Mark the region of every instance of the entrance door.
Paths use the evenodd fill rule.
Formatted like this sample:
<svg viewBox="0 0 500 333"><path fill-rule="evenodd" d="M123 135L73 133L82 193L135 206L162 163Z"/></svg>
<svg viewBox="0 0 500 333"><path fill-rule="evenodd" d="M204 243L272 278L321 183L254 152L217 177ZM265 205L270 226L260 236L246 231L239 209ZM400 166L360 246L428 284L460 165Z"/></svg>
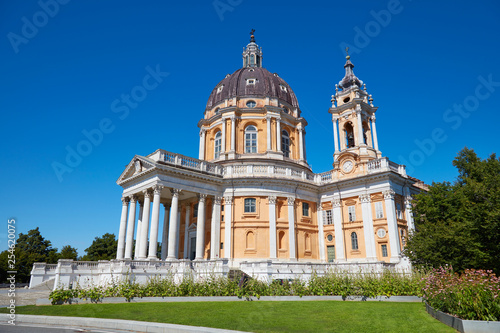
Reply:
<svg viewBox="0 0 500 333"><path fill-rule="evenodd" d="M327 246L327 252L328 258L328 262L334 262L335 256L335 246L333 245L329 246Z"/></svg>
<svg viewBox="0 0 500 333"><path fill-rule="evenodd" d="M190 240L190 251L189 249L190 257L189 255L190 260L194 260L196 255L196 237L191 237Z"/></svg>

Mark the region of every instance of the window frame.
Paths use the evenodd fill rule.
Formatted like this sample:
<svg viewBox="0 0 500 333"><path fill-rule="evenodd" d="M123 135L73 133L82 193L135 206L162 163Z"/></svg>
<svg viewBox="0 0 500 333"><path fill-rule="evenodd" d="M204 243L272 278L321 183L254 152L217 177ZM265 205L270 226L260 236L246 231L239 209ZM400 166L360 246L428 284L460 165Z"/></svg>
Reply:
<svg viewBox="0 0 500 333"><path fill-rule="evenodd" d="M352 232L351 235L351 249L354 251L359 251L359 246L358 241L357 234L356 232Z"/></svg>
<svg viewBox="0 0 500 333"><path fill-rule="evenodd" d="M355 222L356 220L356 206L354 205L350 205L352 206L348 206L348 216L349 222Z"/></svg>
<svg viewBox="0 0 500 333"><path fill-rule="evenodd" d="M302 216L305 217L310 217L309 213L309 209L310 209L309 203L305 202L302 202Z"/></svg>
<svg viewBox="0 0 500 333"><path fill-rule="evenodd" d="M384 218L383 203L380 201L376 202L375 203L375 209L376 217L377 219L382 218ZM379 214L380 212L380 216Z"/></svg>
<svg viewBox="0 0 500 333"><path fill-rule="evenodd" d="M214 139L214 158L219 158L222 151L221 152L222 144L222 133L223 132L219 131L215 134Z"/></svg>
<svg viewBox="0 0 500 333"><path fill-rule="evenodd" d="M323 213L323 224L326 225L333 225L333 211L331 210L324 210Z"/></svg>
<svg viewBox="0 0 500 333"><path fill-rule="evenodd" d="M381 251L382 257L388 257L388 253L387 244L381 244Z"/></svg>
<svg viewBox="0 0 500 333"><path fill-rule="evenodd" d="M245 127L244 135L245 141L244 139L245 145L245 153L252 153L254 154L258 152L258 130L256 126L254 125L249 125Z"/></svg>
<svg viewBox="0 0 500 333"><path fill-rule="evenodd" d="M244 213L249 214L253 214L257 212L256 206L257 206L256 198L245 198L244 201ZM248 211L247 209L248 207Z"/></svg>
<svg viewBox="0 0 500 333"><path fill-rule="evenodd" d="M290 136L287 130L283 129L281 135L281 150L283 153L285 157L289 158L290 156Z"/></svg>

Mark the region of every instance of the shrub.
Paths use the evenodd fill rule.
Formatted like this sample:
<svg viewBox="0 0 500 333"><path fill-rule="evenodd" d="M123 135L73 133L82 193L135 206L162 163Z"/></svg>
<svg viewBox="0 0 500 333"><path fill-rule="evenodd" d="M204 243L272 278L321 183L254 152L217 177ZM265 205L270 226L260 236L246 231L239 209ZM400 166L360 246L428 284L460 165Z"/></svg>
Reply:
<svg viewBox="0 0 500 333"><path fill-rule="evenodd" d="M423 297L426 302L436 310L442 311L466 320L475 320L500 321L500 280L492 271L478 270L466 270L461 275L454 273L452 267L446 266L434 270L424 278L425 284L423 291Z"/></svg>

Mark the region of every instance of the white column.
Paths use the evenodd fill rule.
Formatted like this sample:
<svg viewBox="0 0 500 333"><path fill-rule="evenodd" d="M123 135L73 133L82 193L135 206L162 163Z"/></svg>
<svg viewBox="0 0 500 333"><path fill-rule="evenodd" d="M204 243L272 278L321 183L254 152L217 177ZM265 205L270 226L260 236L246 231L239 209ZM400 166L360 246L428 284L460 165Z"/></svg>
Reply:
<svg viewBox="0 0 500 333"><path fill-rule="evenodd" d="M383 192L384 197L385 201L385 205L387 216L388 231L391 256L391 261L399 261L400 247L396 215L394 197L395 193L392 189Z"/></svg>
<svg viewBox="0 0 500 333"><path fill-rule="evenodd" d="M408 231L409 233L414 231L415 230L414 221L412 210L413 209L412 204L412 199L410 195L407 195L405 198L405 205L406 211L405 211L407 223L408 225Z"/></svg>
<svg viewBox="0 0 500 333"><path fill-rule="evenodd" d="M267 125L267 151L271 151L271 119L273 119L269 116L266 117Z"/></svg>
<svg viewBox="0 0 500 333"><path fill-rule="evenodd" d="M356 111L357 119L358 135L358 139L357 146L364 144L363 130L362 121L362 115L361 110L357 110L359 111Z"/></svg>
<svg viewBox="0 0 500 333"><path fill-rule="evenodd" d="M210 259L218 259L220 256L220 227L221 205L221 197L215 195L213 203L212 215L211 228L211 242Z"/></svg>
<svg viewBox="0 0 500 333"><path fill-rule="evenodd" d="M206 131L203 127L200 131L200 135L199 152L199 159L201 160L205 159L205 139Z"/></svg>
<svg viewBox="0 0 500 333"><path fill-rule="evenodd" d="M138 257L138 259L147 259L148 240L148 236L150 219L150 205L152 192L151 189L143 190L144 196L144 201L143 210L142 221L140 236L141 236Z"/></svg>
<svg viewBox="0 0 500 333"><path fill-rule="evenodd" d="M204 237L205 231L205 204L206 194L199 194L198 197L199 197L198 208L197 227L196 250L196 255L195 259L200 260L204 258L205 241Z"/></svg>
<svg viewBox="0 0 500 333"><path fill-rule="evenodd" d="M139 211L138 221L137 226L136 236L136 240L134 254L134 259L138 259L141 239L142 219L143 211L144 207L144 203L140 201L138 203L140 208Z"/></svg>
<svg viewBox="0 0 500 333"><path fill-rule="evenodd" d="M289 249L290 259L296 259L296 255L295 234L295 208L294 204L296 199L292 197L288 197L288 208L289 230Z"/></svg>
<svg viewBox="0 0 500 333"><path fill-rule="evenodd" d="M160 202L161 198L161 191L163 186L157 184L154 188L154 193L151 223L150 239L149 246L149 250L148 259L158 259L157 256L158 237L159 225Z"/></svg>
<svg viewBox="0 0 500 333"><path fill-rule="evenodd" d="M317 202L317 212L318 232L318 241L319 255L320 261L325 262L325 250L324 233L323 208L322 210L321 202Z"/></svg>
<svg viewBox="0 0 500 333"><path fill-rule="evenodd" d="M184 259L189 259L189 255L188 251L189 251L188 245L189 237L189 231L190 217L190 213L191 205L187 203L186 207L185 226L184 245Z"/></svg>
<svg viewBox="0 0 500 333"><path fill-rule="evenodd" d="M277 152L281 152L281 132L280 119L278 118L276 118L276 142Z"/></svg>
<svg viewBox="0 0 500 333"><path fill-rule="evenodd" d="M339 150L338 133L338 118L336 117L332 117L333 124L334 142L335 152L336 154Z"/></svg>
<svg viewBox="0 0 500 333"><path fill-rule="evenodd" d="M231 251L232 247L231 246L232 224L232 198L231 196L228 196L224 197L225 204L224 205L225 212L224 219L225 230L224 251L224 257L228 259L232 258L231 257Z"/></svg>
<svg viewBox="0 0 500 333"><path fill-rule="evenodd" d="M371 199L369 194L365 194L359 196L361 203L362 213L364 234L365 242L366 256L367 260L376 260L375 238L373 224L372 212L371 203Z"/></svg>
<svg viewBox="0 0 500 333"><path fill-rule="evenodd" d="M341 203L340 199L332 199L333 213L334 226L335 234L335 242L336 260L346 260L344 249L344 231L342 228L342 218Z"/></svg>
<svg viewBox="0 0 500 333"><path fill-rule="evenodd" d="M374 146L375 150L379 151L378 142L377 133L376 129L376 125L375 120L376 120L375 116L372 116L371 119L372 128L373 136Z"/></svg>
<svg viewBox="0 0 500 333"><path fill-rule="evenodd" d="M125 249L125 254L124 258L127 259L131 259L132 257L133 242L134 234L135 223L136 213L136 203L137 199L136 195L132 195L131 197L130 195L130 206L127 224L126 240Z"/></svg>
<svg viewBox="0 0 500 333"><path fill-rule="evenodd" d="M226 118L222 118L222 130L221 147L221 153L224 153L226 150Z"/></svg>
<svg viewBox="0 0 500 333"><path fill-rule="evenodd" d="M165 260L167 256L168 248L168 238L169 218L169 214L170 208L168 204L164 202L164 218L162 234L161 255L161 260Z"/></svg>
<svg viewBox="0 0 500 333"><path fill-rule="evenodd" d="M231 119L231 151L235 152L235 146L236 132L235 121L236 123L236 118L237 117L233 116L229 119Z"/></svg>
<svg viewBox="0 0 500 333"><path fill-rule="evenodd" d="M299 154L300 160L304 160L304 148L303 131L302 124L299 124L298 128L299 134Z"/></svg>
<svg viewBox="0 0 500 333"><path fill-rule="evenodd" d="M182 208L179 208L179 212L177 218L177 229L178 231L176 237L176 242L177 246L175 250L175 256L176 258L180 258L179 253L180 235L180 230L181 214Z"/></svg>
<svg viewBox="0 0 500 333"><path fill-rule="evenodd" d="M128 197L122 197L122 207L119 231L117 250L117 255L116 259L123 259L124 257L125 243L126 234L127 220L128 206L129 202L130 201Z"/></svg>
<svg viewBox="0 0 500 333"><path fill-rule="evenodd" d="M269 243L270 253L269 258L272 259L276 259L277 257L277 243L276 216L276 203L277 199L276 196L270 196L268 197L269 207Z"/></svg>
<svg viewBox="0 0 500 333"><path fill-rule="evenodd" d="M178 200L180 189L171 189L172 199L171 203L170 216L169 221L172 221L172 223L169 223L169 236L168 247L167 260L172 260L176 259L175 250L177 246L176 241L177 227L177 223L174 223L174 221L177 221L178 211Z"/></svg>

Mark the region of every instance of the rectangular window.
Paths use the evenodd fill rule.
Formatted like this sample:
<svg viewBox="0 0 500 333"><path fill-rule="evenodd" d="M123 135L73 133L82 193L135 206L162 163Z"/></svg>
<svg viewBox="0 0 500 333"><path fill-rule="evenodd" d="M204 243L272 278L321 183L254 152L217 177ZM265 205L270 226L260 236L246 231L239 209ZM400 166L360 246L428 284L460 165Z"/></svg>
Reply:
<svg viewBox="0 0 500 333"><path fill-rule="evenodd" d="M382 218L384 217L383 208L383 203L381 202L377 202L375 203L376 217L377 219Z"/></svg>
<svg viewBox="0 0 500 333"><path fill-rule="evenodd" d="M381 247L382 253L382 257L388 257L387 245L386 244L382 244Z"/></svg>
<svg viewBox="0 0 500 333"><path fill-rule="evenodd" d="M333 217L332 210L327 210L323 211L323 224L328 225L334 224L333 223Z"/></svg>
<svg viewBox="0 0 500 333"><path fill-rule="evenodd" d="M199 205L195 204L193 210L193 216L195 219L198 215L198 206Z"/></svg>
<svg viewBox="0 0 500 333"><path fill-rule="evenodd" d="M309 204L304 202L303 204L302 202L302 215L308 217L309 215Z"/></svg>
<svg viewBox="0 0 500 333"><path fill-rule="evenodd" d="M348 206L349 221L351 222L356 221L356 215L355 206Z"/></svg>
<svg viewBox="0 0 500 333"><path fill-rule="evenodd" d="M223 242L220 243L220 248L221 250L224 249Z"/></svg>
<svg viewBox="0 0 500 333"><path fill-rule="evenodd" d="M221 221L224 222L224 215L221 215Z"/></svg>
<svg viewBox="0 0 500 333"><path fill-rule="evenodd" d="M255 213L256 211L256 199L254 198L246 198L244 202L244 212L247 213Z"/></svg>
<svg viewBox="0 0 500 333"><path fill-rule="evenodd" d="M398 219L402 219L403 218L402 216L402 212L400 203L397 203L396 206L397 213L397 217Z"/></svg>
<svg viewBox="0 0 500 333"><path fill-rule="evenodd" d="M335 258L335 246L331 245L333 246L327 246L327 250L328 262L334 262Z"/></svg>
<svg viewBox="0 0 500 333"><path fill-rule="evenodd" d="M221 204L221 211L224 211L224 204Z"/></svg>

